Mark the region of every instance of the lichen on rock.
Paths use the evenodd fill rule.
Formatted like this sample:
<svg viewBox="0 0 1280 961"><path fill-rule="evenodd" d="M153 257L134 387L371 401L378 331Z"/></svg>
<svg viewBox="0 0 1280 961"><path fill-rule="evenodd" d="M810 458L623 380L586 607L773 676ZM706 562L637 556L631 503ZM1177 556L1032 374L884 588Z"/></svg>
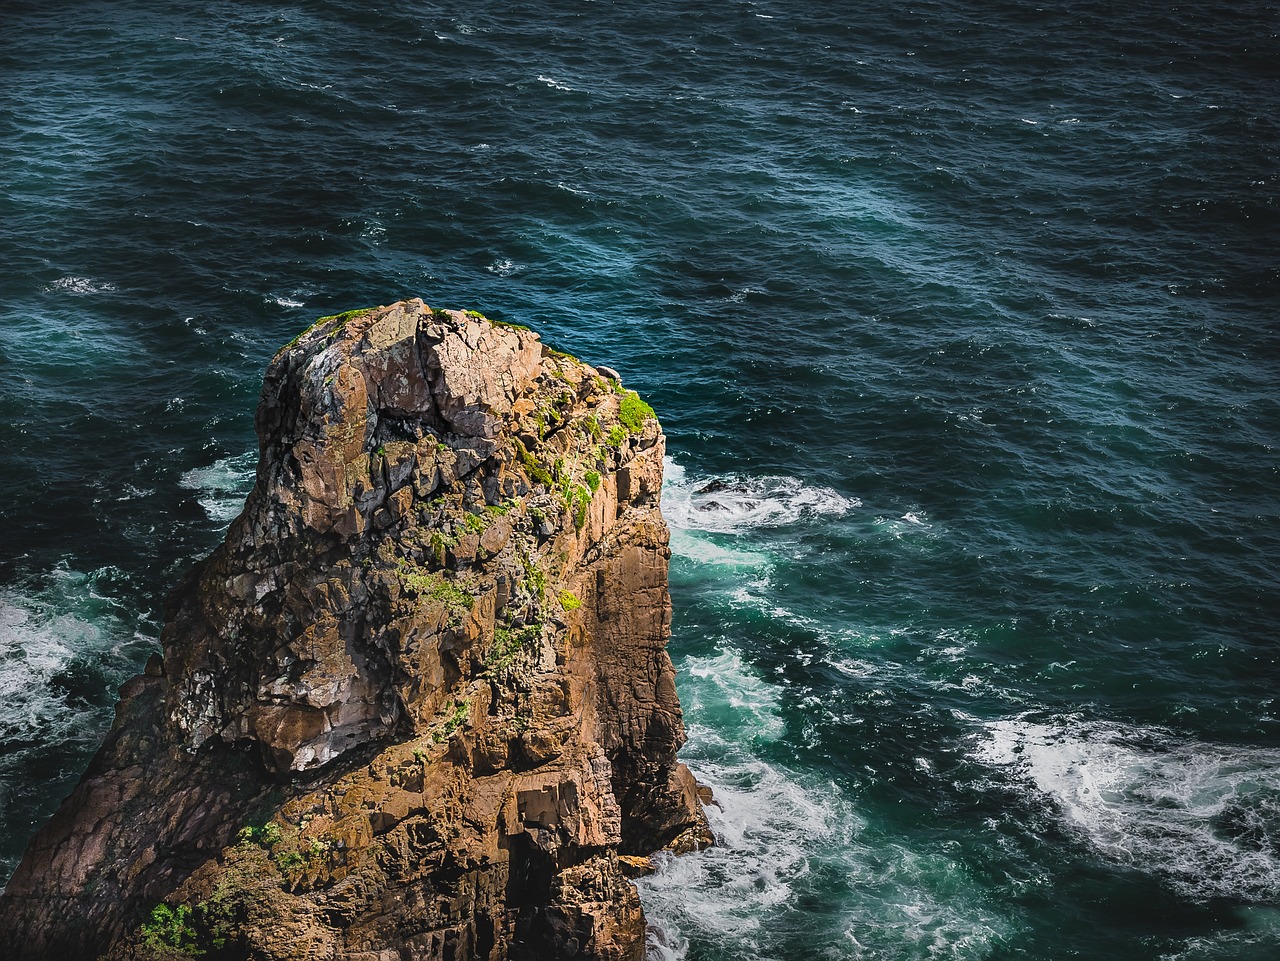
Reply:
<svg viewBox="0 0 1280 961"><path fill-rule="evenodd" d="M256 419L261 451L255 486L222 546L187 576L171 598L162 635L163 660L123 687L115 727L74 794L32 843L0 902L0 954L9 958L206 956L211 958L640 959L645 925L629 866L656 849L689 850L710 842L693 777L675 758L685 734L669 656L668 534L659 509L664 437L651 409L609 375L545 347L532 331L412 301L323 319L278 353L269 366Z"/></svg>

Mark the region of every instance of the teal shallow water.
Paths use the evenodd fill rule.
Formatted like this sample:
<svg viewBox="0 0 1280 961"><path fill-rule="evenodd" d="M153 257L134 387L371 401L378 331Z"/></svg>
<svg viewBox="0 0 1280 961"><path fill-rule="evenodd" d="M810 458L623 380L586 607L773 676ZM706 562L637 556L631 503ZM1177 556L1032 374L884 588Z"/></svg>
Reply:
<svg viewBox="0 0 1280 961"><path fill-rule="evenodd" d="M1276 8L1258 2L1215 11L1082 4L1068 11L934 2L918 7L729 3L694 12L675 5L413 4L381 12L334 0L313 5L9 4L3 50L0 218L0 521L0 854L6 871L82 770L110 719L114 690L154 649L163 595L236 513L253 469L252 413L263 367L275 348L320 314L412 295L533 325L552 343L616 368L659 409L672 452L664 509L673 528L674 653L690 727L689 764L717 790L718 849L673 863L643 885L658 958L1267 959L1280 945L1280 724L1276 715L1280 459Z"/></svg>

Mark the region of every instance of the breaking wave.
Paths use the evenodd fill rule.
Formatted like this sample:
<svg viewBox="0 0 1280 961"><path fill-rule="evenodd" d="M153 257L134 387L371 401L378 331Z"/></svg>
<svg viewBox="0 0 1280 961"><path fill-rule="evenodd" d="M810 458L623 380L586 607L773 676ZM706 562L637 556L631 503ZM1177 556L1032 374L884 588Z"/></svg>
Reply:
<svg viewBox="0 0 1280 961"><path fill-rule="evenodd" d="M1059 820L1105 858L1159 875L1182 895L1198 900L1224 898L1273 903L1280 897L1280 758L1274 751L1181 739L1161 728L1130 728L1118 724L1061 719L1043 723L1017 718L989 723L975 755L984 763L1006 770L1052 802Z"/></svg>
<svg viewBox="0 0 1280 961"><path fill-rule="evenodd" d="M69 790L109 725L118 685L135 671L155 643L118 614L114 602L98 591L99 580L119 577L119 570L107 568L89 574L63 569L56 570L35 587L0 589L0 808L14 818L25 817L35 824L47 818L60 794L33 793L30 788L39 770L43 781L56 781L62 789ZM4 879L16 865L27 837L0 837L0 879Z"/></svg>
<svg viewBox="0 0 1280 961"><path fill-rule="evenodd" d="M242 454L220 459L208 466L189 470L182 475L180 482L181 486L199 493L198 502L212 520L221 525L228 525L240 512L254 479L257 459L256 452L250 451Z"/></svg>
<svg viewBox="0 0 1280 961"><path fill-rule="evenodd" d="M665 482L662 501L664 515L671 528L716 533L737 533L752 529L785 527L812 518L829 518L841 516L862 505L858 499L846 497L829 487L808 484L797 478L785 476L754 476L731 474L716 478L691 478L682 466L667 458L665 465Z"/></svg>
<svg viewBox="0 0 1280 961"><path fill-rule="evenodd" d="M785 730L781 689L763 679L731 648L710 657L687 657L678 665L690 741L682 754L700 780L712 788L716 800L705 809L718 843L700 854L677 857L659 856L657 873L638 881L649 922L648 957L651 961L680 961L690 956L690 938L744 961L797 957L796 944L812 945L804 958L874 958L903 955L956 959L985 957L1010 926L981 905L964 886L962 869L946 855L916 850L871 828L839 785L807 777L772 758ZM839 891L842 910L815 916L810 905Z"/></svg>

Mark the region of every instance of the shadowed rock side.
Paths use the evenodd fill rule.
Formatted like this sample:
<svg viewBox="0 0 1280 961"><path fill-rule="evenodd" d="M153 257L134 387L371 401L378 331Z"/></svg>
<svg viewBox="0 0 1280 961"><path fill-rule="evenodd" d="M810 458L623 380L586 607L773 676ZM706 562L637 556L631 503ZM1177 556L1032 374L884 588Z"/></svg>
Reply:
<svg viewBox="0 0 1280 961"><path fill-rule="evenodd" d="M645 926L637 893L621 868L655 849L689 850L710 841L691 774L674 759L684 731L669 658L668 533L658 508L664 438L650 408L609 376L541 345L535 333L413 301L323 320L275 356L256 415L261 454L255 487L221 547L187 576L169 601L160 657L122 688L115 726L78 788L32 843L0 902L0 956L10 959L118 958L406 959L640 959Z"/></svg>

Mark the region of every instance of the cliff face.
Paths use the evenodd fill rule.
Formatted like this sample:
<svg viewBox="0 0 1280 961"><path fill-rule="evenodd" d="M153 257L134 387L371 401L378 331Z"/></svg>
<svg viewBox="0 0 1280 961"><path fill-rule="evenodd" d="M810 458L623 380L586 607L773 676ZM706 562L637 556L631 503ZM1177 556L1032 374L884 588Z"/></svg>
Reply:
<svg viewBox="0 0 1280 961"><path fill-rule="evenodd" d="M0 902L0 956L12 959L180 957L302 959L640 959L645 927L636 891L624 873L629 857L708 842L692 776L675 758L684 730L668 655L667 531L658 508L664 438L651 410L613 378L541 345L535 333L413 301L323 320L278 354L268 369L256 423L262 450L255 487L221 547L186 578L171 598L159 657L122 689L114 728L79 787L34 840Z"/></svg>

